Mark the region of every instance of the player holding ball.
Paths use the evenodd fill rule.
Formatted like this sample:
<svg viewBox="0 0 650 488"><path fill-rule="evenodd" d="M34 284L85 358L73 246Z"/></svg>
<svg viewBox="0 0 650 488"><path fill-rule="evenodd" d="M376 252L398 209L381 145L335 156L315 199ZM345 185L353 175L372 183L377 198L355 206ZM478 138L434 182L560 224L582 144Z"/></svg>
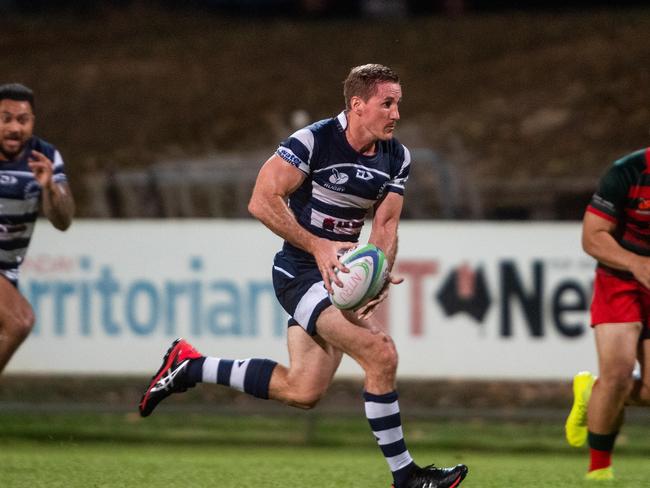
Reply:
<svg viewBox="0 0 650 488"><path fill-rule="evenodd" d="M297 131L282 143L260 169L248 210L273 232L285 240L282 250L274 257L273 282L278 300L291 317L288 330L289 367L267 359L234 360L203 356L184 340L177 340L169 350L140 401L140 414L147 417L160 401L172 393L184 391L200 382L216 383L240 390L260 398L269 398L303 409L313 408L326 392L345 353L363 367L365 412L375 437L391 471L394 488L452 488L458 486L467 474L467 466L461 465L449 468L419 467L410 455L403 436L396 384L398 355L393 341L373 315L375 308L386 296L389 284L402 282L388 273L385 285L376 297L356 310L334 307L330 295L343 285L343 275L350 270L339 260L342 253L356 246L366 215L374 210L369 242L382 251L391 270L397 251L397 232L411 160L409 151L393 137L398 120L402 91L399 78L391 68L376 64L353 67L344 83L345 110L335 117L317 122Z"/></svg>

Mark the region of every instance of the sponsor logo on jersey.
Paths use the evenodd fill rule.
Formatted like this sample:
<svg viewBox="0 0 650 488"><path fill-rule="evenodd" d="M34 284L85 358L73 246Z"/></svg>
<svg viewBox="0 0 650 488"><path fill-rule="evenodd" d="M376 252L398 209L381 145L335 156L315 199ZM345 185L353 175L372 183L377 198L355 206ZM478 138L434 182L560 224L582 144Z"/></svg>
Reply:
<svg viewBox="0 0 650 488"><path fill-rule="evenodd" d="M349 177L348 175L344 173L340 173L336 168L332 168L332 175L330 175L329 180L332 184L337 185L343 185L348 181Z"/></svg>
<svg viewBox="0 0 650 488"><path fill-rule="evenodd" d="M18 183L18 178L12 175L0 174L0 185L14 185Z"/></svg>
<svg viewBox="0 0 650 488"><path fill-rule="evenodd" d="M323 219L322 227L327 230L334 231L340 233L350 233L349 230L353 230L360 229L364 224L363 220L341 220L329 217Z"/></svg>
<svg viewBox="0 0 650 488"><path fill-rule="evenodd" d="M356 178L365 181L369 180L373 178L373 174L369 171L362 169L357 169L356 172Z"/></svg>
<svg viewBox="0 0 650 488"><path fill-rule="evenodd" d="M292 165L298 168L304 163L296 156L289 150L283 147L279 147L276 152L279 156Z"/></svg>

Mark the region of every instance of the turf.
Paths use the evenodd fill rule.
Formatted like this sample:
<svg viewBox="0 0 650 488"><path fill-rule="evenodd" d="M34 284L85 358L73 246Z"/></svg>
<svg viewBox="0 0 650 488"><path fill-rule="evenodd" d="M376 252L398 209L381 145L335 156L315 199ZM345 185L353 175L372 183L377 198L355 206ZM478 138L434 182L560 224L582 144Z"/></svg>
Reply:
<svg viewBox="0 0 650 488"><path fill-rule="evenodd" d="M144 420L130 414L18 414L0 413L0 487L7 487L184 487L257 488L290 487L347 487L364 488L387 487L391 484L386 467L362 419L299 414L293 417L248 417L163 413ZM555 422L520 423L471 421L453 422L409 420L406 429L410 451L422 463L436 462L441 465L467 463L471 472L462 487L577 487L594 485L582 481L586 462L586 450L565 447L560 426ZM616 459L617 487L647 487L650 471L648 464L650 425L643 423L629 426L621 437Z"/></svg>

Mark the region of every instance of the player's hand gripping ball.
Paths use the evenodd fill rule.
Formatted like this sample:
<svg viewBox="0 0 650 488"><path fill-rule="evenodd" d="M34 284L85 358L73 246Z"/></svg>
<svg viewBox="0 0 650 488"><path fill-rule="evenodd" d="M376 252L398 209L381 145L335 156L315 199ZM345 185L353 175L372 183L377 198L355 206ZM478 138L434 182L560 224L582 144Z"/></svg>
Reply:
<svg viewBox="0 0 650 488"><path fill-rule="evenodd" d="M333 283L332 286L333 292L330 296L333 305L340 309L347 310L354 310L364 305L377 296L382 289L388 277L388 262L383 252L371 243L351 249L341 256L340 261L349 269L349 273L337 272L337 276L343 284L342 288Z"/></svg>

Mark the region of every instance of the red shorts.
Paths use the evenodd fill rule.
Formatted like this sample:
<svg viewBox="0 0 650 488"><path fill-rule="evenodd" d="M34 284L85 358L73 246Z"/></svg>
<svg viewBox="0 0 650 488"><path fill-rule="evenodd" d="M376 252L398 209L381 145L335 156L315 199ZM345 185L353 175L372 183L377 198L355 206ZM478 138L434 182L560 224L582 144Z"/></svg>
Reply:
<svg viewBox="0 0 650 488"><path fill-rule="evenodd" d="M650 290L641 285L637 280L620 278L599 267L596 272L591 310L591 327L605 323L617 323L640 322L644 325L643 338L650 337Z"/></svg>

